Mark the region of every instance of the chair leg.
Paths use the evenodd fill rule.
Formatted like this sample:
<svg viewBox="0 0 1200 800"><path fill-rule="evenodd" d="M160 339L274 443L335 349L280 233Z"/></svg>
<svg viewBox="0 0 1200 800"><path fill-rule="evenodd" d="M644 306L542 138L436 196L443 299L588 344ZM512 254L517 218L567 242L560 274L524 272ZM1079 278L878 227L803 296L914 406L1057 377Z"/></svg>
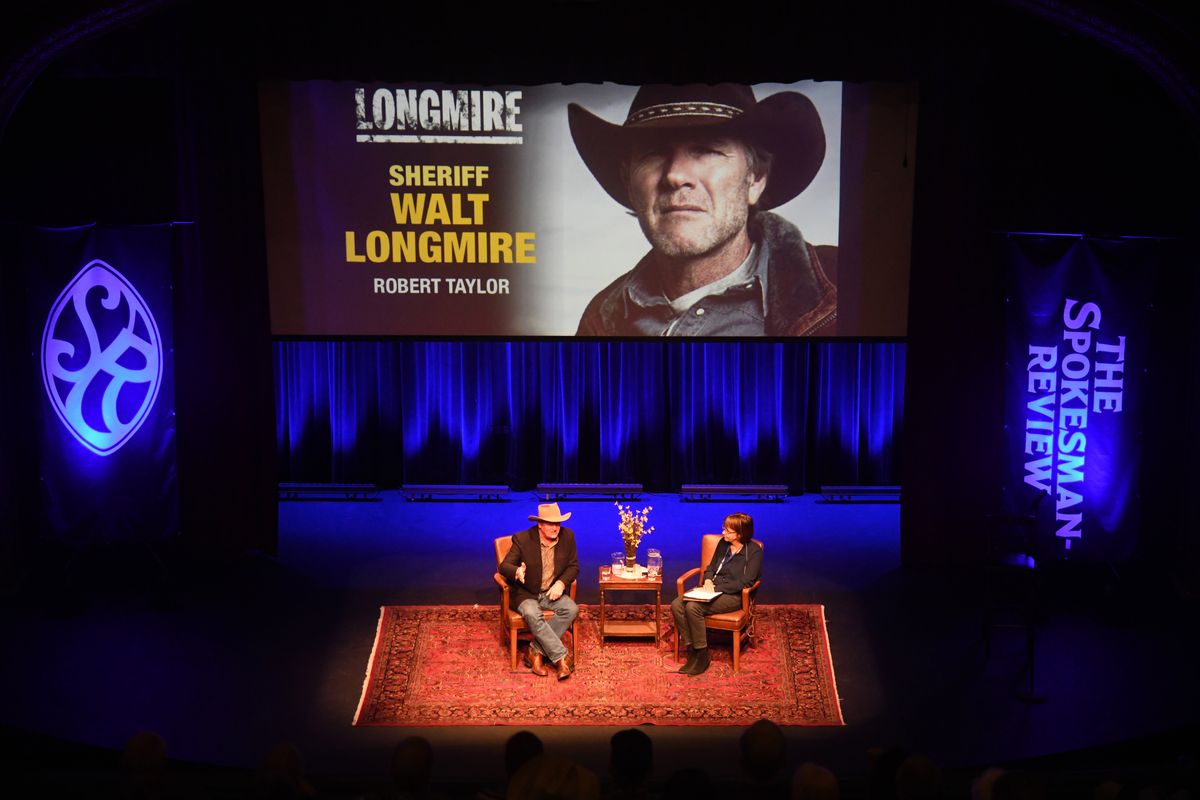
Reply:
<svg viewBox="0 0 1200 800"><path fill-rule="evenodd" d="M510 636L509 640L510 654L510 668L514 673L517 669L517 631L513 629L509 631Z"/></svg>
<svg viewBox="0 0 1200 800"><path fill-rule="evenodd" d="M740 631L735 630L732 637L733 641L733 670L736 674L740 669L740 655L741 633Z"/></svg>
<svg viewBox="0 0 1200 800"><path fill-rule="evenodd" d="M572 623L571 630L572 634L571 653L572 662L577 661L576 655L576 651L578 638L577 621Z"/></svg>
<svg viewBox="0 0 1200 800"><path fill-rule="evenodd" d="M673 632L673 658L677 663L679 660L679 633L677 627Z"/></svg>

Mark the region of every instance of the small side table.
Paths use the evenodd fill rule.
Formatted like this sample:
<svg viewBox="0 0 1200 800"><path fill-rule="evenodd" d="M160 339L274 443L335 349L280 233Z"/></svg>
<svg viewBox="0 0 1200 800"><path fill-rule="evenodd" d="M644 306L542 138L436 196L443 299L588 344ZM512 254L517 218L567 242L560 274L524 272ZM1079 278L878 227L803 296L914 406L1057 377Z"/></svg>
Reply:
<svg viewBox="0 0 1200 800"><path fill-rule="evenodd" d="M600 615L599 619L601 640L606 636L621 637L632 637L653 636L657 647L661 647L661 633L660 628L662 575L650 579L644 574L640 577L630 577L613 573L606 579L600 567L599 578L600 602ZM608 621L606 617L606 591L651 591L655 592L654 617L653 621L637 620Z"/></svg>

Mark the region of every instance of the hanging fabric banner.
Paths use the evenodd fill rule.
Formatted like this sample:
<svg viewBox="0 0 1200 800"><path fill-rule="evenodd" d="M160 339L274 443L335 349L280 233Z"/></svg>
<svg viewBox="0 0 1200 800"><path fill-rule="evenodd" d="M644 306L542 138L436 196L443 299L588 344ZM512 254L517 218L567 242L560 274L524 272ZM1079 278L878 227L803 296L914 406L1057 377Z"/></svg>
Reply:
<svg viewBox="0 0 1200 800"><path fill-rule="evenodd" d="M106 227L94 225L67 229L31 229L24 235L19 259L28 296L27 338L31 357L25 383L37 396L34 404L42 515L48 536L108 542L158 539L179 529L174 412L172 281L173 225Z"/></svg>
<svg viewBox="0 0 1200 800"><path fill-rule="evenodd" d="M1130 556L1135 546L1139 512L1137 484L1141 457L1141 412L1150 326L1150 300L1160 242L1142 238L1100 239L1077 236L1009 234L1003 244L1007 278L1006 431L1008 462L1005 484L1010 513L1035 513L1039 532L1054 535L1056 557L1120 560Z"/></svg>

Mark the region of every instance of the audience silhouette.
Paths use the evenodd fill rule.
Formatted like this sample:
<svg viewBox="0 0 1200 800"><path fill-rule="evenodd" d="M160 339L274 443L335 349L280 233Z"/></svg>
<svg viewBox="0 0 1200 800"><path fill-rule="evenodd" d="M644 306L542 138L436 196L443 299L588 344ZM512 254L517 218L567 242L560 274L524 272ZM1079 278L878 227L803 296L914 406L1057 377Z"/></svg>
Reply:
<svg viewBox="0 0 1200 800"><path fill-rule="evenodd" d="M401 741L393 750L391 762L392 793L389 800L434 800L443 796L431 788L434 758L432 745L427 739L417 736L411 736Z"/></svg>
<svg viewBox="0 0 1200 800"><path fill-rule="evenodd" d="M1132 781L1127 775L1098 778L1094 769L1048 784L1051 773L990 767L977 772L947 771L928 757L896 747L870 749L867 773L853 776L849 793L834 771L809 759L791 768L784 731L770 720L760 720L739 732L737 775L714 776L700 766L677 769L658 788L654 783L654 732L628 728L611 735L606 792L596 774L571 756L545 752L542 740L530 730L517 731L506 739L502 753L504 789L485 789L466 780L435 780L435 746L423 736L408 736L395 745L388 760L390 782L386 787L363 788L363 783L344 779L338 789L320 788L307 777L299 747L287 742L277 744L264 755L257 770L239 772L170 763L164 738L147 730L131 736L120 754L118 771L99 785L81 773L73 785L69 771L56 781L60 791L39 791L36 796L94 796L134 800L187 800L204 797L297 800L458 800L708 800L742 798L813 800L1042 800L1061 797L1071 800L1198 800L1197 768L1188 755L1179 758L1160 774L1148 771Z"/></svg>
<svg viewBox="0 0 1200 800"><path fill-rule="evenodd" d="M612 781L612 787L606 796L615 800L646 800L652 796L648 785L653 771L653 743L648 735L637 729L626 729L614 734L610 740L611 752L609 768Z"/></svg>
<svg viewBox="0 0 1200 800"><path fill-rule="evenodd" d="M595 774L572 760L561 756L543 754L532 759L519 769L510 782L506 796L507 800L600 800L599 781Z"/></svg>
<svg viewBox="0 0 1200 800"><path fill-rule="evenodd" d="M707 798L713 796L713 783L708 773L700 768L685 768L674 772L668 779L664 785L661 800L694 800L694 798Z"/></svg>
<svg viewBox="0 0 1200 800"><path fill-rule="evenodd" d="M820 765L810 762L805 762L797 768L792 778L791 793L792 800L840 800L838 780L832 771Z"/></svg>
<svg viewBox="0 0 1200 800"><path fill-rule="evenodd" d="M740 795L745 798L784 798L790 796L790 789L785 782L784 769L786 761L786 740L780 727L769 720L761 719L749 726L742 734L739 740L741 776Z"/></svg>

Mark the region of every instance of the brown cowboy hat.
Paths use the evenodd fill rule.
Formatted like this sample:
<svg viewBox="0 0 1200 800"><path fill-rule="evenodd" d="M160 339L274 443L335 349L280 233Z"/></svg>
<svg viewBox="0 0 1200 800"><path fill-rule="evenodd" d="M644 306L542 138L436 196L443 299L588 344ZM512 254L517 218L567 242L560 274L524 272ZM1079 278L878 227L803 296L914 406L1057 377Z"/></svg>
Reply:
<svg viewBox="0 0 1200 800"><path fill-rule="evenodd" d="M529 515L528 519L532 521L539 521L553 523L560 523L568 520L571 516L571 511L565 514L561 513L557 503L550 503L546 504L539 504L537 515Z"/></svg>
<svg viewBox="0 0 1200 800"><path fill-rule="evenodd" d="M568 105L568 120L573 140L584 162L602 187L621 205L632 208L621 167L635 138L667 132L687 133L702 129L705 134L738 138L756 144L771 153L773 158L768 184L756 208L764 210L779 206L795 197L809 185L824 161L825 136L818 112L809 97L794 91L779 92L757 102L750 86L729 83L713 85L646 85L638 89L623 125L608 122L574 103Z"/></svg>

